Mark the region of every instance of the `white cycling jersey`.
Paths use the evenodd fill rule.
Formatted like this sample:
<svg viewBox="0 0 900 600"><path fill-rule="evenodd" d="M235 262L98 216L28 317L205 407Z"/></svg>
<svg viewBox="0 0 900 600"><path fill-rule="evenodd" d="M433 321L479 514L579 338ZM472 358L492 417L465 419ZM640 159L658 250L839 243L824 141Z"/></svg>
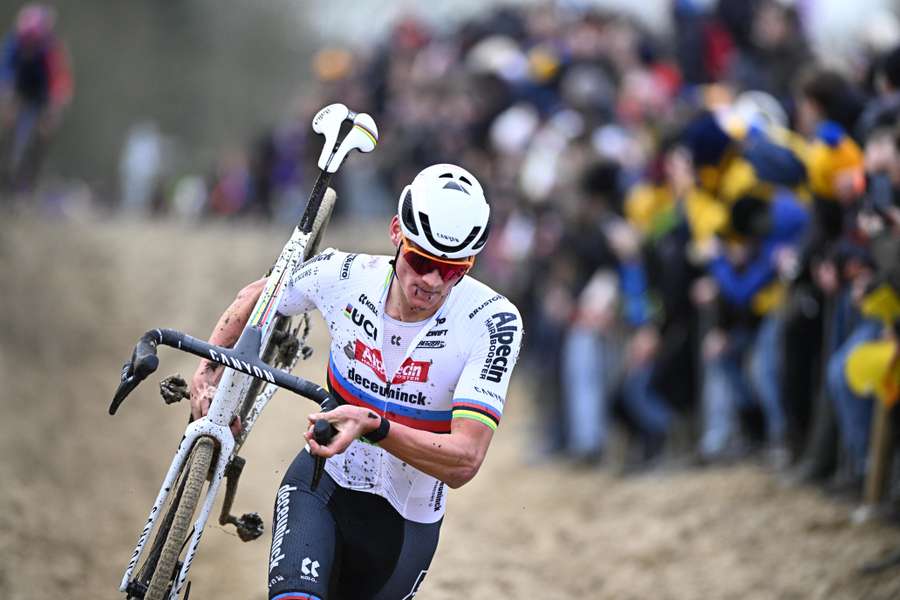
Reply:
<svg viewBox="0 0 900 600"><path fill-rule="evenodd" d="M393 374L383 372L383 313L393 269L389 257L345 253L329 248L296 268L279 304L279 312L290 316L317 307L328 324L332 340L327 374L329 388L337 401L365 407L396 423L436 433L450 433L452 418L473 418L495 431L500 419L510 376L517 359L524 329L518 309L506 298L467 275L451 291L436 314L432 316L408 344L407 354ZM409 465L379 447L355 440L345 452L326 461L325 469L340 487L374 493L386 498L405 519L430 524L442 518L445 508L445 484Z"/></svg>

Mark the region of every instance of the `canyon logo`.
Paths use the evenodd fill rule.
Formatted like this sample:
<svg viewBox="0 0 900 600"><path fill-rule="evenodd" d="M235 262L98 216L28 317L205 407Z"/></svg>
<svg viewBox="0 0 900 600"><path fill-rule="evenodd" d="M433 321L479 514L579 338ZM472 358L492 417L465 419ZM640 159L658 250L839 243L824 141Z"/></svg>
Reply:
<svg viewBox="0 0 900 600"><path fill-rule="evenodd" d="M489 331L490 341L489 351L480 375L480 379L498 383L508 369L509 357L512 352L512 345L518 328L515 324L517 317L514 313L506 312L500 312L493 315L484 322Z"/></svg>
<svg viewBox="0 0 900 600"><path fill-rule="evenodd" d="M391 384L399 384L409 381L420 383L427 382L429 370L431 363L424 361L416 361L408 356L392 379ZM387 382L381 350L369 347L360 340L356 340L354 350L354 359L369 367L382 382Z"/></svg>

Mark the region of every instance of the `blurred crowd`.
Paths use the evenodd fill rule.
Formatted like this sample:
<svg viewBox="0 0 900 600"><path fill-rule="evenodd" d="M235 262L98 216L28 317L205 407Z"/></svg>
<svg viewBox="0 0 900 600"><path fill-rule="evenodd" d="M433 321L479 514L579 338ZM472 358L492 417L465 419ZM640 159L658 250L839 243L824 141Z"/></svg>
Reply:
<svg viewBox="0 0 900 600"><path fill-rule="evenodd" d="M128 135L120 161L122 207L133 213L170 213L192 218L250 216L287 223L297 220L312 182L320 143L309 127L313 113L337 100L374 116L381 133L379 150L365 160L353 159L339 175L340 211L354 217L387 216L396 209L396 195L422 167L438 162L459 163L479 175L492 203L492 236L475 269L519 304L528 326L523 368L537 413L532 458L570 460L584 465L607 464L619 448L625 473L643 472L677 462L702 465L758 460L794 481L819 482L835 493L858 497L870 469L873 421L895 422L900 367L900 21L890 13L876 15L874 28L838 61L810 45L803 16L791 2L771 0L672 0L670 33L652 33L630 18L575 1L497 8L447 29L407 16L375 46L324 48L311 64L316 80L287 111L289 116L246 146L226 149L208 174L172 176L167 137L151 122L137 124Z"/></svg>
<svg viewBox="0 0 900 600"><path fill-rule="evenodd" d="M391 213L396 192L424 165L445 161L470 167L490 191L493 233L476 269L519 303L529 327L524 366L537 414L533 458L565 459L588 465L609 463L618 446L627 474L677 462L704 465L755 459L798 481L820 481L836 493L860 494L869 466L870 431L879 402L887 408L897 399L900 298L900 30L895 15L880 16L881 28L838 64L811 50L801 16L788 2L725 0L712 3L672 2L673 34L655 35L628 18L573 2L498 9L445 31L406 17L375 47L323 49L314 60L318 84L297 107L297 125L276 130L239 162L225 158L208 201L212 210L283 211L285 193L302 194L318 145L309 150L308 120L317 108L334 100L373 114L382 132L378 153L343 170L344 211ZM229 190L247 190L250 181L257 199L242 209Z"/></svg>

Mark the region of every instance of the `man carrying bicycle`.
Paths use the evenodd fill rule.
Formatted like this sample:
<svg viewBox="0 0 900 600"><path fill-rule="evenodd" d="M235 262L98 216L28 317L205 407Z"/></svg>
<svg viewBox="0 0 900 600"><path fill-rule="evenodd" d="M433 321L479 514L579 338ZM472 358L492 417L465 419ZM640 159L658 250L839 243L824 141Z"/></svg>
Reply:
<svg viewBox="0 0 900 600"><path fill-rule="evenodd" d="M270 599L412 599L426 573L435 551L445 506L446 487L458 488L477 474L501 415L510 376L519 353L524 328L518 310L508 299L466 275L488 237L489 208L480 184L467 170L445 163L425 168L403 192L389 230L395 257L343 253L329 248L296 268L278 307L287 316L317 307L329 326L332 341L328 367L328 389L341 406L331 412L308 415L310 426L319 418L327 419L339 433L324 447L306 433L307 447L297 455L277 492L268 578ZM235 343L266 283L265 278L245 287L219 321L210 342L224 346ZM192 414L196 418L206 413L222 368L203 360L191 383ZM321 484L310 489L317 456L327 458Z"/></svg>

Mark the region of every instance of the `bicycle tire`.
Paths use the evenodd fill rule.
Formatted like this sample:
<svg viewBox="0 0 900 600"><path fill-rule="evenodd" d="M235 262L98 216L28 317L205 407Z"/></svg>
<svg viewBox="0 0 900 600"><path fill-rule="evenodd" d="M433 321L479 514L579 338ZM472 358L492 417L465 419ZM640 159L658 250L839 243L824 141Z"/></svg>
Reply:
<svg viewBox="0 0 900 600"><path fill-rule="evenodd" d="M327 188L315 217L311 230L311 234L303 255L303 259L306 260L317 252L323 237L325 229L330 221L333 209L336 203L337 196L333 189Z"/></svg>
<svg viewBox="0 0 900 600"><path fill-rule="evenodd" d="M187 478L183 469L167 501L164 515L158 522L154 538L145 551L145 556L135 575L131 581L136 584L136 589L128 593L126 600L142 600L151 577L156 568L165 538L177 511L177 505L183 493Z"/></svg>
<svg viewBox="0 0 900 600"><path fill-rule="evenodd" d="M176 501L174 516L167 531L160 530L157 534L157 539L161 534L165 540L157 563L150 579L149 586L144 596L144 600L164 600L169 595L173 581L177 577L176 566L191 527L191 521L200 497L202 489L208 475L213 455L213 440L208 437L201 437L197 441L184 468L187 474L182 494Z"/></svg>

